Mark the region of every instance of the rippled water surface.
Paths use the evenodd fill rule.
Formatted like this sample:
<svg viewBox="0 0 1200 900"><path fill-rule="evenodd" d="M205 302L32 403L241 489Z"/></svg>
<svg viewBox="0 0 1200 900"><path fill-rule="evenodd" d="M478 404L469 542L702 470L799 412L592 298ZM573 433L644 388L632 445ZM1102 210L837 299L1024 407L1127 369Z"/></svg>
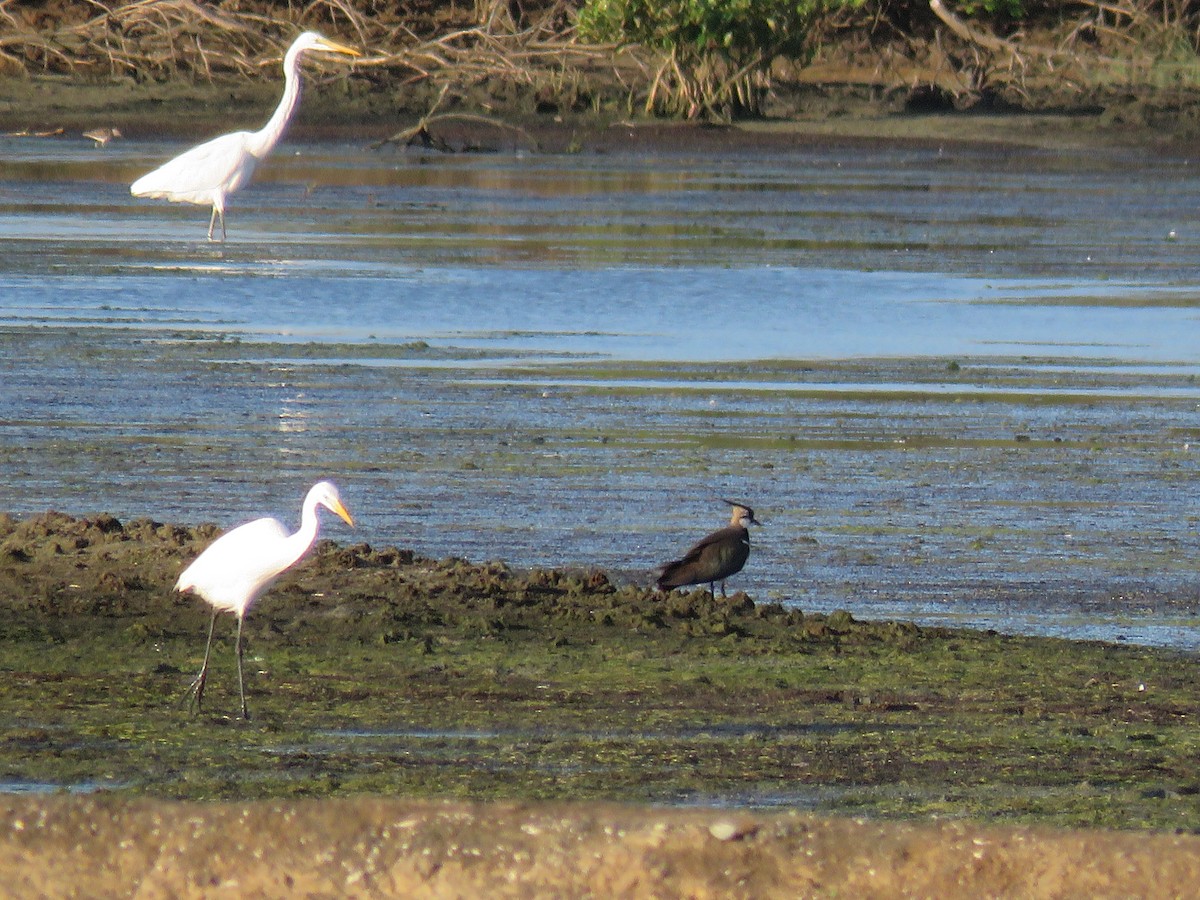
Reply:
<svg viewBox="0 0 1200 900"><path fill-rule="evenodd" d="M231 206L227 244L206 242L207 210L130 198L128 182L182 147L121 142L100 151L75 140L0 139L0 508L23 514L49 509L229 525L268 511L292 522L307 484L326 474L339 481L361 528L329 524L328 537L528 565L599 565L638 579L726 519L720 496L750 501L763 521L749 566L729 586L809 609L1198 648L1195 491L1200 395L1200 215L1195 161L1130 150L1073 152L975 146L831 143L787 153L425 156L336 145L286 145Z"/></svg>

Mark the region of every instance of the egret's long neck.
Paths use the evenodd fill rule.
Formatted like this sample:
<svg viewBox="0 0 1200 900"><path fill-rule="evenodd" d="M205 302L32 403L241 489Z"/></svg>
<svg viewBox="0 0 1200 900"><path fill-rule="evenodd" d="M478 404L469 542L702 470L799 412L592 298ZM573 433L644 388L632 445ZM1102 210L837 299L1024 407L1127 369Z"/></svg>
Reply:
<svg viewBox="0 0 1200 900"><path fill-rule="evenodd" d="M319 521L317 511L317 501L312 498L306 498L303 508L300 528L287 538L287 566L292 565L303 557L311 547L317 538L319 529Z"/></svg>
<svg viewBox="0 0 1200 900"><path fill-rule="evenodd" d="M270 153L282 136L300 98L301 80L298 73L299 65L299 53L294 50L289 50L285 57L283 65L285 80L284 91L280 101L272 116L263 128L251 134L247 147L252 154L260 160Z"/></svg>

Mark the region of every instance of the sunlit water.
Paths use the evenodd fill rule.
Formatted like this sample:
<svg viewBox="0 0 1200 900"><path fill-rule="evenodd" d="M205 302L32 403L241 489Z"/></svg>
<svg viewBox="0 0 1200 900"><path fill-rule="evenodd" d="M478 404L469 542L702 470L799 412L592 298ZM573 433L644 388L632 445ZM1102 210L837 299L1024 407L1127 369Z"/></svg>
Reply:
<svg viewBox="0 0 1200 900"><path fill-rule="evenodd" d="M347 146L286 146L232 204L226 245L205 242L207 210L130 198L127 184L180 147L117 142L100 151L79 140L0 140L0 508L24 515L46 509L228 525L268 511L292 522L307 484L326 475L339 481L361 527L328 523L327 537L528 566L600 566L636 580L726 519L721 496L752 502L763 522L749 566L729 586L805 609L1199 648L1195 482L1199 436L1200 183L1192 161L1121 149L1079 154L1010 148L838 145L779 155L417 155Z"/></svg>

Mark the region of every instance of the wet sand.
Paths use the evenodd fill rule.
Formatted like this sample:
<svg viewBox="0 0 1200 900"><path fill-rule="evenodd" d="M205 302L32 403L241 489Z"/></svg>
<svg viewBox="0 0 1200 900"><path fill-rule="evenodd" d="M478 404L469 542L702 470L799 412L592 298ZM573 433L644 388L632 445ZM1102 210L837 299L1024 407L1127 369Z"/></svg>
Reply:
<svg viewBox="0 0 1200 900"><path fill-rule="evenodd" d="M970 823L884 823L793 814L755 814L723 810L670 810L604 804L475 803L381 798L286 802L185 804L111 799L18 798L5 801L0 819L0 862L10 896L267 897L683 897L702 898L831 897L1182 897L1191 895L1200 876L1200 839L1195 837L985 827Z"/></svg>

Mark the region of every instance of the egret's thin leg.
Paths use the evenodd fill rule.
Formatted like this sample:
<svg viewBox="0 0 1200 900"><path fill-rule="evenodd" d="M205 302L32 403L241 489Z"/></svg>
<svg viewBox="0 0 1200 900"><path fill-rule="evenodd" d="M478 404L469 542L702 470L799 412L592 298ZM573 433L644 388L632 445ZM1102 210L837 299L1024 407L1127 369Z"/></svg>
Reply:
<svg viewBox="0 0 1200 900"><path fill-rule="evenodd" d="M206 679L213 636L218 613L214 611L210 624L210 628L202 667L198 675L193 681L185 694L185 700L194 696L197 711L202 710L202 700Z"/></svg>
<svg viewBox="0 0 1200 900"><path fill-rule="evenodd" d="M242 632L243 616L239 615L238 620L236 643L236 648L239 692L241 699L242 715L243 719L249 720L250 717L248 713L243 682L243 663Z"/></svg>
<svg viewBox="0 0 1200 900"><path fill-rule="evenodd" d="M218 215L218 209L214 204L207 235L209 241L213 242L213 234Z"/></svg>

